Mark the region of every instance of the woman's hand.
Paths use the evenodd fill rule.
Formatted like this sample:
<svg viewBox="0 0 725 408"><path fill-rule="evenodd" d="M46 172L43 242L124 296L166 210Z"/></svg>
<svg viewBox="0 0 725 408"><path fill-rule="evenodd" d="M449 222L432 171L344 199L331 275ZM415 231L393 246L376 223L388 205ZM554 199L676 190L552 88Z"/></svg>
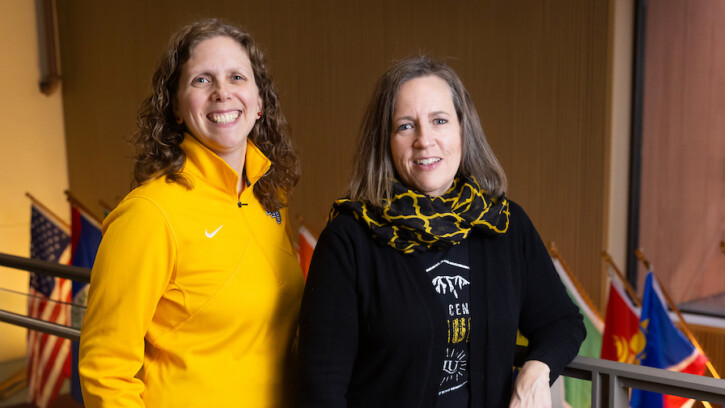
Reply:
<svg viewBox="0 0 725 408"><path fill-rule="evenodd" d="M552 403L549 382L550 369L545 363L534 360L529 360L523 366L518 374L514 385L514 389L509 408L552 408Z"/></svg>

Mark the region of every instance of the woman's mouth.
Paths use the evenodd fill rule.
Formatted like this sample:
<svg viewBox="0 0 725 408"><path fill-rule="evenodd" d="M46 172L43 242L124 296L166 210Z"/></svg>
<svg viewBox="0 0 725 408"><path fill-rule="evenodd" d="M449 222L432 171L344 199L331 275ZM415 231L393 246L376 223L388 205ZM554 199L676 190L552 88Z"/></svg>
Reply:
<svg viewBox="0 0 725 408"><path fill-rule="evenodd" d="M233 122L239 117L240 113L239 111L231 111L233 112L217 113L212 113L207 115L207 118L211 121L218 124L228 124Z"/></svg>
<svg viewBox="0 0 725 408"><path fill-rule="evenodd" d="M419 159L414 161L416 164L421 165L430 165L438 162L442 159L438 158L426 158L424 159Z"/></svg>

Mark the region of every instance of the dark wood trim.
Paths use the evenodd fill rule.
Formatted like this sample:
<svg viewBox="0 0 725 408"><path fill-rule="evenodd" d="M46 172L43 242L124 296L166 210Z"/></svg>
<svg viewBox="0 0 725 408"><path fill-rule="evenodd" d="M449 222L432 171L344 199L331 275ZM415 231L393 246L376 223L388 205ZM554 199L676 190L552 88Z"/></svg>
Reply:
<svg viewBox="0 0 725 408"><path fill-rule="evenodd" d="M43 12L43 21L45 38L45 42L44 46L46 55L47 70L46 74L39 84L41 92L48 96L52 95L58 87L60 80L60 72L59 68L57 46L58 42L56 37L57 31L55 7L55 0L42 0Z"/></svg>
<svg viewBox="0 0 725 408"><path fill-rule="evenodd" d="M630 172L630 179L628 213L627 249L626 272L627 279L633 287L637 290L637 258L635 252L638 248L639 242L641 182L642 160L642 136L644 84L647 4L647 0L637 0L635 6L635 22L633 88L632 103L633 107L631 129Z"/></svg>

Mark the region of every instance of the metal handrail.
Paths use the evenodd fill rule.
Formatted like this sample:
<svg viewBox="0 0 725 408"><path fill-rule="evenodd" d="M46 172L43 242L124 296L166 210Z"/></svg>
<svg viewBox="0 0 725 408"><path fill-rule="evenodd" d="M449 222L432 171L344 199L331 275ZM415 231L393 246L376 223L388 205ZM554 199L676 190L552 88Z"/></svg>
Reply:
<svg viewBox="0 0 725 408"><path fill-rule="evenodd" d="M725 403L725 380L649 367L623 363L583 356L577 356L563 371L562 375L592 381L592 408L611 407L628 407L628 390L632 388L722 404Z"/></svg>
<svg viewBox="0 0 725 408"><path fill-rule="evenodd" d="M80 330L75 328L70 327L18 314L4 310L0 310L0 321L12 324L30 329L69 339L73 341L80 341Z"/></svg>
<svg viewBox="0 0 725 408"><path fill-rule="evenodd" d="M90 269L76 266L62 264L0 253L0 266L16 269L24 270L44 275L73 280L79 282L90 283ZM76 341L80 340L80 330L55 323L19 314L4 310L0 310L0 322L4 322Z"/></svg>
<svg viewBox="0 0 725 408"><path fill-rule="evenodd" d="M48 276L52 276L86 283L90 283L90 269L76 266L59 264L58 263L45 261L0 253L0 266L24 270Z"/></svg>
<svg viewBox="0 0 725 408"><path fill-rule="evenodd" d="M591 381L591 408L629 408L629 392L632 388L722 404L725 404L725 380L685 373L582 356L577 356L562 370L562 375L583 380ZM524 363L527 349L521 346L517 346L514 364L519 367Z"/></svg>

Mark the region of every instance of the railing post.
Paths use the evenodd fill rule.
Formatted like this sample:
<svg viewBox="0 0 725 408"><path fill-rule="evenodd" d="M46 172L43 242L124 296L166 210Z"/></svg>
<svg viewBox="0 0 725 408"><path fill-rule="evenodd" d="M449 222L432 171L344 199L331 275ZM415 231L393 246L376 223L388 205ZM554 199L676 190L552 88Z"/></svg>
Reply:
<svg viewBox="0 0 725 408"><path fill-rule="evenodd" d="M609 374L609 387L608 391L609 397L609 408L625 408L629 407L629 389L623 386L619 380L618 376L615 374Z"/></svg>
<svg viewBox="0 0 725 408"><path fill-rule="evenodd" d="M591 380L591 408L602 408L603 403L602 396L602 373L598 371L592 371Z"/></svg>

